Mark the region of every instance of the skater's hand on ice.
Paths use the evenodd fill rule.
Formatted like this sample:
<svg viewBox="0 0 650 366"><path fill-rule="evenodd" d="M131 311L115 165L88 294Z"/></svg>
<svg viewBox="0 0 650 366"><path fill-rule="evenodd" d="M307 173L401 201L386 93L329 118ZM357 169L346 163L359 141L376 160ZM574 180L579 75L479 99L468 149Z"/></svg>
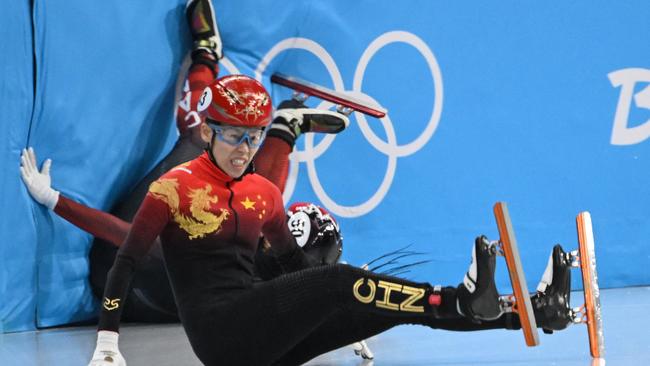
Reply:
<svg viewBox="0 0 650 366"><path fill-rule="evenodd" d="M48 159L43 163L41 171L39 173L36 163L36 158L34 150L30 146L27 150L23 149L21 156L21 164L20 168L22 179L32 197L39 203L51 209L55 207L59 198L59 192L51 188L51 184L50 169L52 161Z"/></svg>
<svg viewBox="0 0 650 366"><path fill-rule="evenodd" d="M124 358L121 354L118 347L118 340L119 334L111 331L98 331L97 344L92 359L89 364L89 366L127 366Z"/></svg>

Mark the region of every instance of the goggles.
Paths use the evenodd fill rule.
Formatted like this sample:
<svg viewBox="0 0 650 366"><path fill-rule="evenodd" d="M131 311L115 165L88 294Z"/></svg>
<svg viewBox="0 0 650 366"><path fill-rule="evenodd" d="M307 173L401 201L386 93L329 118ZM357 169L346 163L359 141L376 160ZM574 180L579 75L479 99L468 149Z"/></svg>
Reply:
<svg viewBox="0 0 650 366"><path fill-rule="evenodd" d="M258 148L263 142L266 134L264 128L252 128L240 127L218 124L218 122L211 121L207 121L208 126L213 130L217 138L218 139L232 146L238 146L245 141L247 141L249 147L254 148Z"/></svg>

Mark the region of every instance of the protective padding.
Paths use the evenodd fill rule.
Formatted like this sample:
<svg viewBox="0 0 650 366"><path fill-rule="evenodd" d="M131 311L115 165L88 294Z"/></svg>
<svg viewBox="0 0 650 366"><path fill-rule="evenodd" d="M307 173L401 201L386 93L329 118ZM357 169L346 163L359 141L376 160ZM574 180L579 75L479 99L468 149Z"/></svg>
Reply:
<svg viewBox="0 0 650 366"><path fill-rule="evenodd" d="M189 43L184 17L184 1L122 2L50 1L35 1L34 10L36 65L36 103L28 144L34 147L41 158L53 158L52 175L55 188L72 198L90 206L107 210L168 152L177 135L173 119L175 86L178 70ZM91 319L97 315L97 302L92 296L88 281L88 253L91 240L89 236L52 214L39 209L35 217L37 232L37 326L44 327Z"/></svg>
<svg viewBox="0 0 650 366"><path fill-rule="evenodd" d="M33 70L31 13L28 1L12 1L2 3L0 14L0 22L2 30L2 40L0 44L0 128L0 172L0 206L3 212L0 221L0 332L7 332L34 329L36 310L36 294L37 254L36 235L31 202L20 181L18 168L20 152L27 138L33 106Z"/></svg>

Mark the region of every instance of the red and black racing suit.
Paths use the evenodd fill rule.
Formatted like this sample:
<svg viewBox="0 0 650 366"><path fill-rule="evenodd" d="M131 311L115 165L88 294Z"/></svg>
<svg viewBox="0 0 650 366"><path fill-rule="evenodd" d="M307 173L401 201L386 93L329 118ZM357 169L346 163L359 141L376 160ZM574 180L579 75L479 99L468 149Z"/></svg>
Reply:
<svg viewBox="0 0 650 366"><path fill-rule="evenodd" d="M215 165L205 153L197 158L172 170L153 183L134 219L130 233L119 251L114 265L109 274L99 326L100 330L117 331L122 307L136 263L146 254L156 238L160 237L168 275L171 282L181 321L196 354L205 365L239 365L300 364L320 354L368 337L400 324L413 323L435 326L438 319L444 324L446 319L464 322L456 312L453 290L443 298L443 304L435 309L427 301L433 290L430 285L372 273L345 265L328 265L311 268L305 256L288 230L280 190L258 174L247 174L239 179L231 178ZM264 234L279 256L280 263L289 274L264 282L253 282L254 256L260 233Z"/></svg>
<svg viewBox="0 0 650 366"><path fill-rule="evenodd" d="M102 298L108 272L114 261L118 246L123 242L135 214L146 194L150 184L172 168L195 158L201 154L203 149L191 140L191 129L196 129L199 116L195 110L198 99L207 85L216 79L219 69L217 61L206 56L190 67L187 77L188 88L177 107L176 123L180 135L172 150L126 195L120 198L117 205L111 210L112 215L78 204L62 195L54 211L67 220L96 236L90 251L90 280L95 296ZM173 300L168 282L164 281L163 258L160 246L157 242L137 269L131 286L132 290L124 314L126 320L143 322L171 322L178 321L177 310ZM272 181L282 191L285 185L288 172L289 156L293 148L294 141L283 135L279 137L270 132L261 148L256 155L254 163L258 173Z"/></svg>

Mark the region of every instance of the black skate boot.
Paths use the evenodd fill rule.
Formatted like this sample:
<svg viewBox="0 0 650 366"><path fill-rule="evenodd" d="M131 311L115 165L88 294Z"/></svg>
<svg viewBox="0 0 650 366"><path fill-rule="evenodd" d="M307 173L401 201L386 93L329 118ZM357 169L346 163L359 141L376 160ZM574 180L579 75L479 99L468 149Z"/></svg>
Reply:
<svg viewBox="0 0 650 366"><path fill-rule="evenodd" d="M550 334L555 330L560 330L564 329L571 323L573 318L570 306L571 276L571 262L570 255L563 250L561 246L557 243L553 248L547 267L537 288L537 293L531 296L531 300L537 325L542 328L545 333Z"/></svg>
<svg viewBox="0 0 650 366"><path fill-rule="evenodd" d="M296 138L302 134L310 132L335 134L341 132L349 125L349 121L348 117L340 113L327 110L314 109L306 107L302 102L291 98L280 103L275 112L273 122L269 131L270 135L289 135L285 138L290 144L294 143Z"/></svg>
<svg viewBox="0 0 650 366"><path fill-rule="evenodd" d="M483 320L487 321L499 318L503 313L501 306L497 289L494 280L494 275L496 264L497 247L495 243L490 243L484 235L476 238L472 254L472 260L469 269L464 278L463 283L458 286L457 294L458 298L458 312L474 322L479 323Z"/></svg>
<svg viewBox="0 0 650 366"><path fill-rule="evenodd" d="M192 55L193 59L202 52L207 52L211 54L219 61L222 57L222 44L217 25L214 10L210 0L189 0L186 6L186 14L188 23L194 43Z"/></svg>

